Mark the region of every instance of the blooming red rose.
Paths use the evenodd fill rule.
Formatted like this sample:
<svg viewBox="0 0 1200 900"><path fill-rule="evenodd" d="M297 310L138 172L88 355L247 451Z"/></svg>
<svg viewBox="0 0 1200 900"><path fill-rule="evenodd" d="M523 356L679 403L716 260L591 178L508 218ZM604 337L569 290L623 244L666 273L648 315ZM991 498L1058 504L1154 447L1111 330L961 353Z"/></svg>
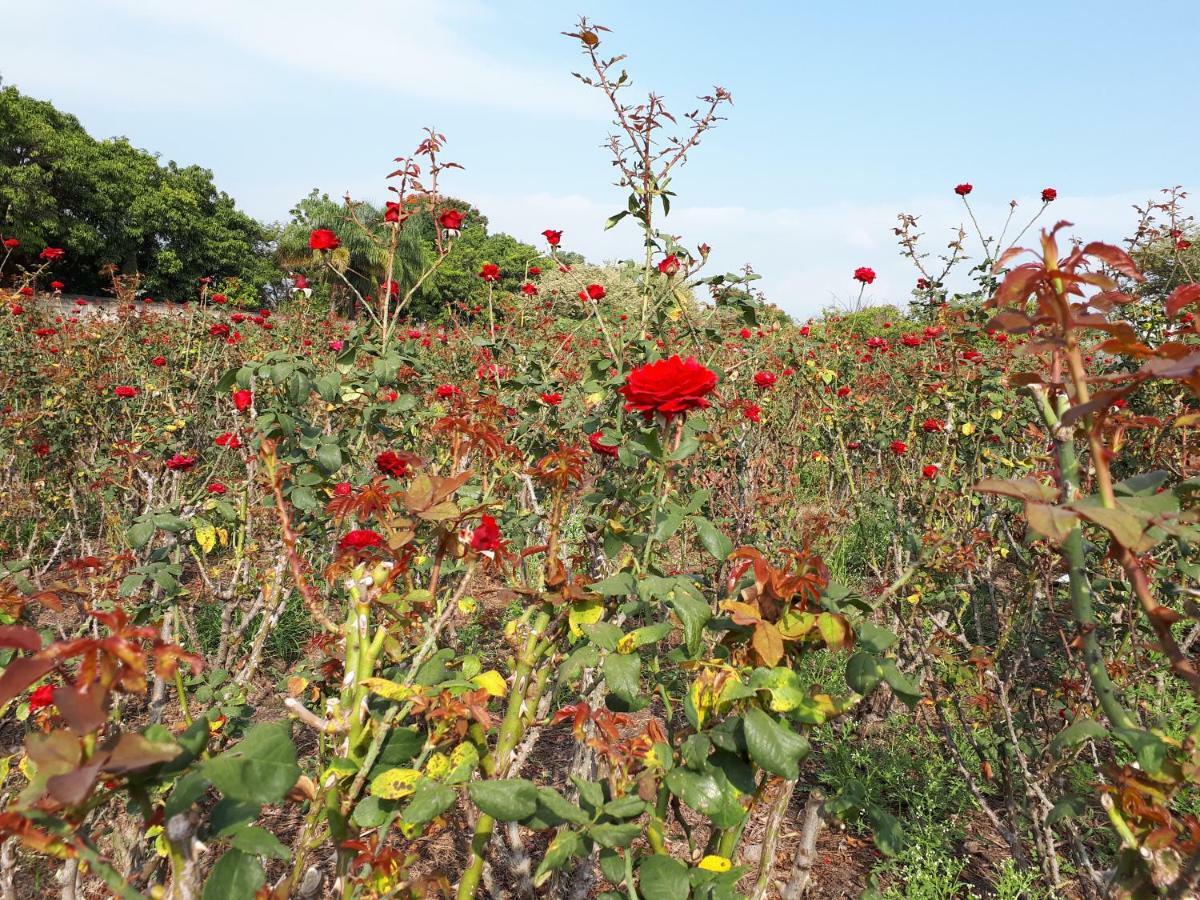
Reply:
<svg viewBox="0 0 1200 900"><path fill-rule="evenodd" d="M339 551L344 552L357 552L383 545L383 539L376 531L369 529L357 529L349 532L339 541Z"/></svg>
<svg viewBox="0 0 1200 900"><path fill-rule="evenodd" d="M114 393L118 398L129 399L137 396L139 392L135 386L118 386L114 389Z"/></svg>
<svg viewBox="0 0 1200 900"><path fill-rule="evenodd" d="M298 291L301 290L305 290L309 288L309 283L305 275L301 274L292 275L293 279L293 289Z"/></svg>
<svg viewBox="0 0 1200 900"><path fill-rule="evenodd" d="M580 299L584 301L598 301L602 299L606 296L606 291L604 287L598 284L593 284L588 285L584 290L579 292Z"/></svg>
<svg viewBox="0 0 1200 900"><path fill-rule="evenodd" d="M31 693L29 700L29 707L30 711L36 711L53 705L54 686L48 683L39 687Z"/></svg>
<svg viewBox="0 0 1200 900"><path fill-rule="evenodd" d="M553 392L544 392L539 396L543 403L552 406L558 406L562 401L563 397L561 393Z"/></svg>
<svg viewBox="0 0 1200 900"><path fill-rule="evenodd" d="M60 259L65 255L65 251L63 249L54 247L45 247L39 255L39 258L46 261L54 261Z"/></svg>
<svg viewBox="0 0 1200 900"><path fill-rule="evenodd" d="M773 386L777 382L778 376L773 372L764 370L756 373L753 377L755 385L761 389L767 389Z"/></svg>
<svg viewBox="0 0 1200 900"><path fill-rule="evenodd" d="M353 491L352 483L345 481L337 483L334 487L333 492L337 497L347 497L351 495Z"/></svg>
<svg viewBox="0 0 1200 900"><path fill-rule="evenodd" d="M214 439L214 443L218 446L225 447L229 449L237 449L241 447L241 441L236 433L226 432L219 435Z"/></svg>
<svg viewBox="0 0 1200 900"><path fill-rule="evenodd" d="M739 332L739 336L744 340L750 339L751 335L751 330L748 328L742 328Z"/></svg>
<svg viewBox="0 0 1200 900"><path fill-rule="evenodd" d="M168 469L175 471L186 471L194 467L197 459L193 456L189 456L181 453L177 453L166 460L165 464Z"/></svg>
<svg viewBox="0 0 1200 900"><path fill-rule="evenodd" d="M22 306L14 304L9 307L10 313L15 316L17 315L21 315L24 313L24 309Z"/></svg>
<svg viewBox="0 0 1200 900"><path fill-rule="evenodd" d="M385 201L385 210L384 221L391 223L398 223L400 219L401 208L399 202L389 201Z"/></svg>
<svg viewBox="0 0 1200 900"><path fill-rule="evenodd" d="M438 399L447 399L459 394L461 394L461 389L454 385L448 384L442 384L437 387L435 393Z"/></svg>
<svg viewBox="0 0 1200 900"><path fill-rule="evenodd" d="M626 383L619 390L626 400L626 410L640 410L647 418L658 412L668 418L698 408L707 408L709 404L705 398L717 385L717 375L690 356L685 360L676 355L669 358L634 368L627 377Z"/></svg>
<svg viewBox="0 0 1200 900"><path fill-rule="evenodd" d="M527 296L536 296L538 293L538 288L530 282L526 282L521 285L521 293Z"/></svg>
<svg viewBox="0 0 1200 900"><path fill-rule="evenodd" d="M873 283L876 278L876 274L874 270L868 267L860 267L854 270L854 279L865 285Z"/></svg>
<svg viewBox="0 0 1200 900"><path fill-rule="evenodd" d="M240 389L233 392L232 399L237 412L246 411L251 405L253 401L253 395L251 391L247 389Z"/></svg>
<svg viewBox="0 0 1200 900"><path fill-rule="evenodd" d="M309 246L312 250L322 251L329 251L337 249L340 245L340 241L332 230L323 228L310 231Z"/></svg>
<svg viewBox="0 0 1200 900"><path fill-rule="evenodd" d="M954 189L956 194L960 196L965 197L972 192L973 188L972 184L968 183L959 183Z"/></svg>
<svg viewBox="0 0 1200 900"><path fill-rule="evenodd" d="M457 231L461 229L464 219L464 214L458 210L448 209L442 212L439 218L439 225L444 229L448 231Z"/></svg>
<svg viewBox="0 0 1200 900"><path fill-rule="evenodd" d="M395 478L403 477L408 471L408 461L392 450L387 450L376 456L375 462L378 469L383 473Z"/></svg>
<svg viewBox="0 0 1200 900"><path fill-rule="evenodd" d="M17 249L20 245L20 240L13 238L3 240L3 246L5 250L10 251Z"/></svg>
<svg viewBox="0 0 1200 900"><path fill-rule="evenodd" d="M893 453L897 455L903 455L908 452L908 447L906 443L898 439L892 441L889 446Z"/></svg>
<svg viewBox="0 0 1200 900"><path fill-rule="evenodd" d="M65 284L63 282L55 280L50 283L50 287L52 291L59 293L65 288Z"/></svg>
<svg viewBox="0 0 1200 900"><path fill-rule="evenodd" d="M536 277L540 275L541 271L540 267L534 266L530 266L528 270L528 275L531 277Z"/></svg>
<svg viewBox="0 0 1200 900"><path fill-rule="evenodd" d="M550 247L557 247L560 243L563 232L559 230L546 229L542 233Z"/></svg>
<svg viewBox="0 0 1200 900"><path fill-rule="evenodd" d="M901 343L905 346L910 347L915 347L921 345L922 341L920 336L913 334L904 334L901 339Z"/></svg>
<svg viewBox="0 0 1200 900"><path fill-rule="evenodd" d="M470 541L471 549L477 552L494 552L502 549L503 543L500 530L495 520L491 515L483 514L480 525L473 530Z"/></svg>
<svg viewBox="0 0 1200 900"><path fill-rule="evenodd" d="M1048 203L1054 201L1057 197L1057 191L1053 188L1044 188L1041 193L1041 198L1044 203Z"/></svg>
<svg viewBox="0 0 1200 900"><path fill-rule="evenodd" d="M216 323L210 326L209 331L210 336L217 337L228 337L231 332L230 325L223 323Z"/></svg>
<svg viewBox="0 0 1200 900"><path fill-rule="evenodd" d="M618 455L619 448L615 445L609 445L602 443L603 430L599 430L588 435L589 444L592 450L599 455L613 457Z"/></svg>
<svg viewBox="0 0 1200 900"><path fill-rule="evenodd" d="M478 276L486 282L493 283L500 279L500 270L498 265L493 263L487 263L482 266Z"/></svg>
<svg viewBox="0 0 1200 900"><path fill-rule="evenodd" d="M761 407L751 402L746 402L742 408L743 416L752 423L760 423L761 419Z"/></svg>
<svg viewBox="0 0 1200 900"><path fill-rule="evenodd" d="M29 298L34 296L34 289L30 286L27 285L20 288L18 292L21 296Z"/></svg>
<svg viewBox="0 0 1200 900"><path fill-rule="evenodd" d="M922 429L927 433L937 433L945 430L945 422L935 418L927 418L922 424Z"/></svg>
<svg viewBox="0 0 1200 900"><path fill-rule="evenodd" d="M166 358L160 355L155 357L151 360L151 364L157 367L162 367L166 365Z"/></svg>
<svg viewBox="0 0 1200 900"><path fill-rule="evenodd" d="M850 387L846 386L842 386L838 388L836 393L837 397L844 398L849 395L851 391Z"/></svg>
<svg viewBox="0 0 1200 900"><path fill-rule="evenodd" d="M208 493L216 495L222 495L226 493L227 489L223 483L219 482L213 482L208 485L207 489Z"/></svg>
<svg viewBox="0 0 1200 900"><path fill-rule="evenodd" d="M674 255L668 255L657 266L659 272L669 277L671 277L678 273L680 267L680 263L678 257Z"/></svg>
<svg viewBox="0 0 1200 900"><path fill-rule="evenodd" d="M211 302L217 305L225 305L228 301L227 295L217 293L210 296Z"/></svg>
<svg viewBox="0 0 1200 900"><path fill-rule="evenodd" d="M339 352L343 350L345 345L345 341L338 339L340 340L332 340L328 342L328 349L332 351Z"/></svg>
<svg viewBox="0 0 1200 900"><path fill-rule="evenodd" d="M927 479L934 479L937 475L939 471L939 467L935 464L928 464L922 468L922 475Z"/></svg>

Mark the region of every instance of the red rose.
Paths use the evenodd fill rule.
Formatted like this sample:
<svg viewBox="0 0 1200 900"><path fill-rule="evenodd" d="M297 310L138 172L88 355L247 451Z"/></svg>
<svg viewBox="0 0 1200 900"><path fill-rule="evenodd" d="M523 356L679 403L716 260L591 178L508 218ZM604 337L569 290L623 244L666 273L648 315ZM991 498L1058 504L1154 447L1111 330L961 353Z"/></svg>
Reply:
<svg viewBox="0 0 1200 900"><path fill-rule="evenodd" d="M922 475L927 479L934 479L937 475L939 471L939 467L935 464L928 464L922 468Z"/></svg>
<svg viewBox="0 0 1200 900"><path fill-rule="evenodd" d="M973 186L969 183L959 183L954 189L956 194L965 198L973 190Z"/></svg>
<svg viewBox="0 0 1200 900"><path fill-rule="evenodd" d="M375 461L377 468L383 473L395 478L400 478L407 474L409 462L394 451L388 450L377 455Z"/></svg>
<svg viewBox="0 0 1200 900"><path fill-rule="evenodd" d="M129 399L135 397L139 392L137 388L130 386L119 386L114 389L114 393L118 398Z"/></svg>
<svg viewBox="0 0 1200 900"><path fill-rule="evenodd" d="M239 437L234 433L230 432L226 432L219 435L214 439L214 443L218 446L225 447L229 449L237 449L241 447L241 443Z"/></svg>
<svg viewBox="0 0 1200 900"><path fill-rule="evenodd" d="M945 423L942 421L935 418L927 418L922 424L922 429L927 433L937 433L945 430Z"/></svg>
<svg viewBox="0 0 1200 900"><path fill-rule="evenodd" d="M22 315L24 312L24 307L15 304L10 306L9 310L12 315Z"/></svg>
<svg viewBox="0 0 1200 900"><path fill-rule="evenodd" d="M155 357L151 361L152 365L158 367L162 367L166 365L166 361L165 357L160 355Z"/></svg>
<svg viewBox="0 0 1200 900"><path fill-rule="evenodd" d="M379 547L383 545L383 538L376 532L370 529L357 529L349 532L339 541L339 551L344 552L357 552L374 547Z"/></svg>
<svg viewBox="0 0 1200 900"><path fill-rule="evenodd" d="M46 261L54 261L60 259L65 255L65 251L63 249L54 247L45 247L39 255L39 258Z"/></svg>
<svg viewBox="0 0 1200 900"><path fill-rule="evenodd" d="M761 389L767 389L773 386L778 381L778 376L773 372L764 370L756 373L753 377L755 385Z"/></svg>
<svg viewBox="0 0 1200 900"><path fill-rule="evenodd" d="M293 279L293 290L305 290L309 288L309 283L305 275L301 274L292 275Z"/></svg>
<svg viewBox="0 0 1200 900"><path fill-rule="evenodd" d="M588 435L589 444L592 450L599 455L613 457L618 455L619 448L614 445L609 445L602 443L603 430L599 430Z"/></svg>
<svg viewBox="0 0 1200 900"><path fill-rule="evenodd" d="M464 214L457 210L449 209L442 212L438 221L441 227L448 231L457 231L461 229L464 219Z"/></svg>
<svg viewBox="0 0 1200 900"><path fill-rule="evenodd" d="M876 278L876 274L874 270L868 267L859 267L854 272L853 278L865 285L871 284Z"/></svg>
<svg viewBox="0 0 1200 900"><path fill-rule="evenodd" d="M838 388L836 393L837 397L842 398L846 397L851 393L851 389L847 386L842 386Z"/></svg>
<svg viewBox="0 0 1200 900"><path fill-rule="evenodd" d="M922 342L921 336L913 334L906 334L901 337L901 342L904 346L913 347L919 346Z"/></svg>
<svg viewBox="0 0 1200 900"><path fill-rule="evenodd" d="M752 423L760 423L761 409L758 405L751 402L746 402L742 408L743 416Z"/></svg>
<svg viewBox="0 0 1200 900"><path fill-rule="evenodd" d="M550 247L557 247L560 243L563 232L559 230L546 229L542 233Z"/></svg>
<svg viewBox="0 0 1200 900"><path fill-rule="evenodd" d="M669 277L671 277L678 273L680 266L679 260L677 256L671 255L664 258L658 265L659 272Z"/></svg>
<svg viewBox="0 0 1200 900"><path fill-rule="evenodd" d="M343 340L332 340L328 342L328 349L332 351L339 352L343 350L345 345Z"/></svg>
<svg viewBox="0 0 1200 900"><path fill-rule="evenodd" d="M499 280L500 276L500 270L497 264L491 263L487 263L482 266L478 276L486 282L493 283Z"/></svg>
<svg viewBox="0 0 1200 900"><path fill-rule="evenodd" d="M705 396L717 386L717 375L690 356L686 361L675 355L667 359L637 367L628 374L626 383L618 390L626 399L626 410L640 410L647 418L657 412L669 418L677 414L709 406Z"/></svg>
<svg viewBox="0 0 1200 900"><path fill-rule="evenodd" d="M20 240L13 238L3 240L3 246L6 251L10 251L17 249L20 245Z"/></svg>
<svg viewBox="0 0 1200 900"><path fill-rule="evenodd" d="M521 292L527 296L536 296L538 293L538 288L530 282L526 282L521 285Z"/></svg>
<svg viewBox="0 0 1200 900"><path fill-rule="evenodd" d="M750 329L746 328L742 328L739 332L739 336L744 340L751 338L751 333Z"/></svg>
<svg viewBox="0 0 1200 900"><path fill-rule="evenodd" d="M353 491L353 488L350 482L344 482L346 481L337 483L334 487L334 495L340 497L347 497L351 495Z"/></svg>
<svg viewBox="0 0 1200 900"><path fill-rule="evenodd" d="M217 337L228 337L230 334L230 326L223 323L216 323L210 326L209 331L210 336Z"/></svg>
<svg viewBox="0 0 1200 900"><path fill-rule="evenodd" d="M1041 198L1044 203L1048 203L1054 201L1057 197L1057 191L1053 188L1044 188L1041 193Z"/></svg>
<svg viewBox="0 0 1200 900"><path fill-rule="evenodd" d="M494 552L502 549L503 545L501 533L495 520L491 515L483 514L480 525L476 527L472 533L470 541L471 549L477 552Z"/></svg>
<svg viewBox="0 0 1200 900"><path fill-rule="evenodd" d="M311 231L309 241L309 247L314 250L321 251L329 251L337 249L340 245L340 241L332 230L323 228Z"/></svg>
<svg viewBox="0 0 1200 900"><path fill-rule="evenodd" d="M385 210L384 221L390 223L398 223L400 220L400 214L401 208L399 202L389 201L385 201Z"/></svg>
<svg viewBox="0 0 1200 900"><path fill-rule="evenodd" d="M456 386L449 384L442 384L437 387L435 392L438 399L447 399L459 394L461 394L461 390Z"/></svg>
<svg viewBox="0 0 1200 900"><path fill-rule="evenodd" d="M250 407L253 401L253 395L251 391L247 389L241 389L233 392L232 399L236 410L240 412L245 411Z"/></svg>
<svg viewBox="0 0 1200 900"><path fill-rule="evenodd" d="M65 287L64 283L56 280L50 283L50 288L55 292L61 292Z"/></svg>
<svg viewBox="0 0 1200 900"><path fill-rule="evenodd" d="M597 301L603 299L606 295L606 291L604 287L598 284L589 284L585 289L579 293L580 299L586 301Z"/></svg>
<svg viewBox="0 0 1200 900"><path fill-rule="evenodd" d="M228 301L227 295L217 293L210 296L211 302L217 305L225 305Z"/></svg>
<svg viewBox="0 0 1200 900"><path fill-rule="evenodd" d="M34 296L34 289L27 285L20 288L18 292L21 296L29 298Z"/></svg>
<svg viewBox="0 0 1200 900"><path fill-rule="evenodd" d="M531 277L536 277L540 275L541 271L540 267L534 266L530 266L528 270L528 275Z"/></svg>
<svg viewBox="0 0 1200 900"><path fill-rule="evenodd" d="M53 705L54 686L48 683L41 686L31 693L29 700L29 707L30 711L36 711Z"/></svg>
<svg viewBox="0 0 1200 900"><path fill-rule="evenodd" d="M904 455L908 449L907 443L897 439L892 441L889 446L893 453L897 455Z"/></svg>
<svg viewBox="0 0 1200 900"><path fill-rule="evenodd" d="M552 406L558 406L562 401L563 397L561 393L553 392L544 392L539 396L543 403Z"/></svg>
<svg viewBox="0 0 1200 900"><path fill-rule="evenodd" d="M196 458L192 456L188 456L180 453L177 453L166 460L165 465L170 470L186 471L192 468L196 462Z"/></svg>
<svg viewBox="0 0 1200 900"><path fill-rule="evenodd" d="M209 494L222 495L226 493L227 489L223 483L217 482L213 482L208 485L207 490Z"/></svg>

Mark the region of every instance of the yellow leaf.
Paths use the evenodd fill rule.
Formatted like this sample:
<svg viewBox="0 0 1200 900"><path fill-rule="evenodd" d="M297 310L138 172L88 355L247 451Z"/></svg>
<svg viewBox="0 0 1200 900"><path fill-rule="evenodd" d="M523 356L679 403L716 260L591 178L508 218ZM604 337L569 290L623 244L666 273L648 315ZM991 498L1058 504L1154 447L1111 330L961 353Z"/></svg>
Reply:
<svg viewBox="0 0 1200 900"><path fill-rule="evenodd" d="M718 873L728 872L732 867L732 861L725 857L711 854L706 856L698 863L698 868Z"/></svg>
<svg viewBox="0 0 1200 900"><path fill-rule="evenodd" d="M569 630L572 636L577 637L582 634L581 624L593 624L599 621L603 615L604 607L602 600L594 599L572 605L568 615Z"/></svg>
<svg viewBox="0 0 1200 900"><path fill-rule="evenodd" d="M400 799L413 793L416 784L422 776L417 770L405 768L394 768L382 772L372 780L369 789L371 795L384 799Z"/></svg>
<svg viewBox="0 0 1200 900"><path fill-rule="evenodd" d="M485 690L491 697L504 697L507 691L507 686L504 678L497 670L490 670L477 675L471 679L472 683Z"/></svg>
<svg viewBox="0 0 1200 900"><path fill-rule="evenodd" d="M372 692L389 700L398 701L405 701L414 693L411 687L398 684L387 679L373 677L364 679L360 683Z"/></svg>
<svg viewBox="0 0 1200 900"><path fill-rule="evenodd" d="M430 778L436 780L441 780L449 773L451 766L449 757L440 752L436 752L427 759L425 766L425 775Z"/></svg>
<svg viewBox="0 0 1200 900"><path fill-rule="evenodd" d="M965 436L971 436L976 430L976 426L970 422L964 422L960 428L960 432Z"/></svg>
<svg viewBox="0 0 1200 900"><path fill-rule="evenodd" d="M210 525L206 525L195 528L194 535L197 543L205 554L209 553L216 547L216 529Z"/></svg>

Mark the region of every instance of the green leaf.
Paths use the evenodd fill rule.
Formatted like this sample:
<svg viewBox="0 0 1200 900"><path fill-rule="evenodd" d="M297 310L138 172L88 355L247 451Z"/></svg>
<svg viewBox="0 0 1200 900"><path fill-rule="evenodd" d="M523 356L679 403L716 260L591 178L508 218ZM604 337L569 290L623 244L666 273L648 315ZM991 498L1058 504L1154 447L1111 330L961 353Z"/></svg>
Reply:
<svg viewBox="0 0 1200 900"><path fill-rule="evenodd" d="M669 856L651 855L643 860L638 870L638 886L644 900L687 900L690 893L687 866Z"/></svg>
<svg viewBox="0 0 1200 900"><path fill-rule="evenodd" d="M198 772L190 772L179 779L164 806L163 819L168 822L175 815L185 812L202 796L209 786L209 782Z"/></svg>
<svg viewBox="0 0 1200 900"><path fill-rule="evenodd" d="M609 651L615 651L618 642L623 635L622 631L615 625L605 622L598 622L590 625L585 624L580 626L582 631L593 642L602 649Z"/></svg>
<svg viewBox="0 0 1200 900"><path fill-rule="evenodd" d="M622 824L602 823L590 827L587 832L590 837L603 847L612 848L627 847L641 835L643 828L637 824Z"/></svg>
<svg viewBox="0 0 1200 900"><path fill-rule="evenodd" d="M845 675L847 683L852 690L861 695L866 696L875 688L883 677L883 670L875 656L869 653L860 650L851 655L847 663Z"/></svg>
<svg viewBox="0 0 1200 900"><path fill-rule="evenodd" d="M261 827L249 826L236 831L231 838L231 845L236 849L246 853L280 859L289 859L291 855L290 849L281 843L275 835Z"/></svg>
<svg viewBox="0 0 1200 900"><path fill-rule="evenodd" d="M921 698L920 689L905 675L900 671L893 660L885 659L880 662L883 678L892 689L898 698L912 709Z"/></svg>
<svg viewBox="0 0 1200 900"><path fill-rule="evenodd" d="M674 768L666 775L667 788L686 805L706 816L719 828L733 828L744 818L745 811L738 802L732 786L724 785L711 773L700 773L684 768Z"/></svg>
<svg viewBox="0 0 1200 900"><path fill-rule="evenodd" d="M1133 751L1141 768L1151 775L1156 775L1160 773L1165 759L1166 747L1162 740L1152 733L1140 729L1124 728L1117 728L1113 730L1113 735Z"/></svg>
<svg viewBox="0 0 1200 900"><path fill-rule="evenodd" d="M410 800L401 814L401 820L408 825L419 826L428 823L451 807L457 798L457 794L452 788L432 780L427 779L418 784Z"/></svg>
<svg viewBox="0 0 1200 900"><path fill-rule="evenodd" d="M605 683L611 693L628 704L632 703L638 694L640 682L641 658L634 654L624 655L610 652L603 660L602 667Z"/></svg>
<svg viewBox="0 0 1200 900"><path fill-rule="evenodd" d="M623 218L628 215L628 211L621 211L607 218L604 227L605 231L612 228Z"/></svg>
<svg viewBox="0 0 1200 900"><path fill-rule="evenodd" d="M629 571L620 571L588 586L588 590L604 596L621 596L633 593L636 587L634 576Z"/></svg>
<svg viewBox="0 0 1200 900"><path fill-rule="evenodd" d="M154 533L156 526L150 521L139 521L130 526L126 533L127 540L134 549L141 549L147 544Z"/></svg>
<svg viewBox="0 0 1200 900"><path fill-rule="evenodd" d="M1064 819L1078 817L1086 811L1087 806L1085 798L1075 795L1067 795L1058 801L1046 815L1046 825L1051 826Z"/></svg>
<svg viewBox="0 0 1200 900"><path fill-rule="evenodd" d="M579 647L567 657L559 668L557 677L560 684L568 683L580 675L583 670L597 665L599 661L599 651L597 645L589 643Z"/></svg>
<svg viewBox="0 0 1200 900"><path fill-rule="evenodd" d="M859 645L864 649L874 654L879 654L883 653L898 641L898 637L889 630L864 620L855 627Z"/></svg>
<svg viewBox="0 0 1200 900"><path fill-rule="evenodd" d="M810 748L807 740L776 721L760 709L750 708L742 719L750 759L763 770L793 781L799 778L799 764L807 755Z"/></svg>
<svg viewBox="0 0 1200 900"><path fill-rule="evenodd" d="M324 443L318 449L316 454L318 463L325 472L332 474L336 472L343 464L343 456L341 447L335 443Z"/></svg>
<svg viewBox="0 0 1200 900"><path fill-rule="evenodd" d="M646 809L646 802L636 795L628 795L611 801L604 806L603 812L607 815L617 819L626 819L641 815Z"/></svg>
<svg viewBox="0 0 1200 900"><path fill-rule="evenodd" d="M712 618L712 610L707 602L685 591L674 591L666 600L667 604L679 618L684 630L684 639L689 655L694 657L700 652L705 626Z"/></svg>
<svg viewBox="0 0 1200 900"><path fill-rule="evenodd" d="M866 815L873 828L875 844L882 853L888 856L894 856L902 850L904 845L904 832L898 820L888 813L872 806L865 811Z"/></svg>
<svg viewBox="0 0 1200 900"><path fill-rule="evenodd" d="M582 855L584 851L582 838L575 832L568 830L562 830L550 842L540 863L534 874L533 882L535 887L539 887L547 881L553 872L563 867L569 859Z"/></svg>
<svg viewBox="0 0 1200 900"><path fill-rule="evenodd" d="M700 516L693 516L689 519L696 529L699 540L708 552L719 562L723 562L733 550L732 541L709 520Z"/></svg>
<svg viewBox="0 0 1200 900"><path fill-rule="evenodd" d="M1103 726L1090 719L1082 719L1075 722L1054 737L1049 746L1050 753L1057 754L1067 748L1073 747L1087 740L1104 736L1107 732Z"/></svg>
<svg viewBox="0 0 1200 900"><path fill-rule="evenodd" d="M233 848L223 855L214 866L204 886L203 893L203 900L253 900L257 891L265 882L265 874L261 865L255 857Z"/></svg>
<svg viewBox="0 0 1200 900"><path fill-rule="evenodd" d="M667 509L660 511L653 535L654 542L662 543L668 540L678 529L684 520L686 512L682 507L669 504Z"/></svg>
<svg viewBox="0 0 1200 900"><path fill-rule="evenodd" d="M264 804L280 802L296 782L300 773L296 760L296 749L291 739L289 725L285 722L263 723L252 726L241 741L221 754L206 761L200 770L226 797Z"/></svg>
<svg viewBox="0 0 1200 900"><path fill-rule="evenodd" d="M480 810L499 821L518 821L534 814L538 804L538 794L536 786L530 781L523 779L504 779L472 782L468 787L470 798Z"/></svg>

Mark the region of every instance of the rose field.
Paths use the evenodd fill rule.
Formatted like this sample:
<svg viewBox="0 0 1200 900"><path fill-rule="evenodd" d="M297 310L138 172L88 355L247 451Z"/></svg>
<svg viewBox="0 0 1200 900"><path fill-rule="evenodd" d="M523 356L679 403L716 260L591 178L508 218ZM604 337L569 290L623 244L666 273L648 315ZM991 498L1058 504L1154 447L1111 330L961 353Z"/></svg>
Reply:
<svg viewBox="0 0 1200 900"><path fill-rule="evenodd" d="M281 227L259 225L213 186L207 170L165 164L122 141L96 141L51 105L0 86L0 898L363 898L1009 898L1200 897L1200 250L1185 191L1172 186L1134 208L1125 240L1076 233L1069 197L1049 187L996 222L976 207L985 182L938 185L962 217L948 241L902 213L891 237L912 278L900 303L863 303L879 259L844 273L852 301L800 319L771 304L752 270L717 271L704 235L672 234L673 177L734 111L729 91L715 87L685 113L630 87L618 36L583 19L565 38L580 55L576 89L604 100L612 120L613 230L626 241L628 260L598 263L573 248L571 231L550 220L535 246L489 228L483 211L452 193L460 169L483 152L434 129L408 129L416 149L379 160L379 203L309 194Z"/></svg>

